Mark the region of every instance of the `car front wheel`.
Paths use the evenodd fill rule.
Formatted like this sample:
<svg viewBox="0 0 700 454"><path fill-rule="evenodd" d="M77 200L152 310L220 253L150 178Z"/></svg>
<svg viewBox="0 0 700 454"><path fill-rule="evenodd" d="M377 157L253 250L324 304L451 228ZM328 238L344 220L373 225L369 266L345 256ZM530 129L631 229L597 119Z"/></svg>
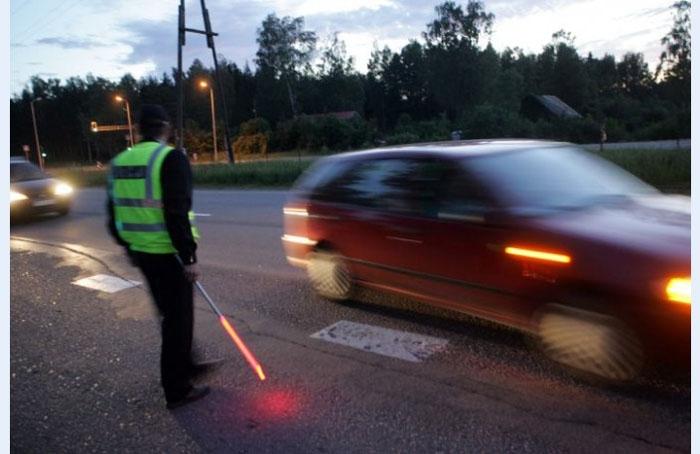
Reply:
<svg viewBox="0 0 700 454"><path fill-rule="evenodd" d="M644 348L638 336L620 320L614 316L558 305L549 305L539 319L538 332L543 351L550 359L583 372L592 374L603 379L616 382L633 380L641 373L645 361Z"/></svg>
<svg viewBox="0 0 700 454"><path fill-rule="evenodd" d="M341 301L349 299L352 293L353 286L351 273L344 258L339 254L332 251L324 250L318 250L311 253L308 259L307 272L312 285L315 291L321 296L325 298L337 301Z"/></svg>

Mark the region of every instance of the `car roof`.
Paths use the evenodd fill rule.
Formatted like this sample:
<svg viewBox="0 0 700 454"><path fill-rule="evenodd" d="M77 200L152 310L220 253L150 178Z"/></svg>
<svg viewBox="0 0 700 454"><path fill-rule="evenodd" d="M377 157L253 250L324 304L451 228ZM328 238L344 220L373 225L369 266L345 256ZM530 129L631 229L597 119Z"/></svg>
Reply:
<svg viewBox="0 0 700 454"><path fill-rule="evenodd" d="M463 157L537 148L550 147L573 146L573 144L564 142L518 139L479 139L471 140L432 142L384 147L358 151L346 152L331 156L337 159L356 159L387 157L393 156L402 157L413 155L431 155L452 158Z"/></svg>

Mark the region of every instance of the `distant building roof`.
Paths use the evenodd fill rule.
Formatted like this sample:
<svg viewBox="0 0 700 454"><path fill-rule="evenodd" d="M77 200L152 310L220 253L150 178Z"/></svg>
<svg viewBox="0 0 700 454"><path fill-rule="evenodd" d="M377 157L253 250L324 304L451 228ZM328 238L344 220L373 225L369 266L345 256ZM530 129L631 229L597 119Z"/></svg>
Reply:
<svg viewBox="0 0 700 454"><path fill-rule="evenodd" d="M552 95L538 95L530 94L523 99L521 106L521 112L529 118L534 119L545 117L572 118L580 118L581 116L578 112L556 96Z"/></svg>

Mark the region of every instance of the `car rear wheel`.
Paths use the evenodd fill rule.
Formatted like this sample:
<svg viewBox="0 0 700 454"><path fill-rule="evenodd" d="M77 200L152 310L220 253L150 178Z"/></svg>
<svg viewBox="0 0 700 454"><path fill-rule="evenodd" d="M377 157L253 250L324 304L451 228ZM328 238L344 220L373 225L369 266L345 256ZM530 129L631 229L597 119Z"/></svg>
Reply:
<svg viewBox="0 0 700 454"><path fill-rule="evenodd" d="M644 348L638 336L617 317L559 305L550 305L539 318L538 331L540 342L544 352L550 359L583 372L614 382L634 380L641 372L645 361Z"/></svg>
<svg viewBox="0 0 700 454"><path fill-rule="evenodd" d="M312 285L315 291L322 297L333 300L340 301L349 299L352 293L353 285L351 273L344 258L340 255L332 251L324 250L318 250L311 253L308 259L307 272Z"/></svg>

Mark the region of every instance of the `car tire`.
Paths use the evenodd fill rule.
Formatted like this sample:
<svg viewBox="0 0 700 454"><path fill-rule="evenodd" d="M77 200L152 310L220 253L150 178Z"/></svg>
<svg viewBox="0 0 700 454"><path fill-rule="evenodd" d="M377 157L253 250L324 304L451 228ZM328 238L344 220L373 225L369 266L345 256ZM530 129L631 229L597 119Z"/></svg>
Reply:
<svg viewBox="0 0 700 454"><path fill-rule="evenodd" d="M318 250L311 253L308 258L307 273L310 281L316 293L325 298L336 301L342 301L347 300L351 297L353 289L353 280L346 259L340 255L332 251L326 250Z"/></svg>
<svg viewBox="0 0 700 454"><path fill-rule="evenodd" d="M644 367L645 359L644 347L636 333L617 318L613 316L560 305L548 305L539 318L537 326L540 345L543 351L550 359L581 372L612 382L632 381L640 375Z"/></svg>

